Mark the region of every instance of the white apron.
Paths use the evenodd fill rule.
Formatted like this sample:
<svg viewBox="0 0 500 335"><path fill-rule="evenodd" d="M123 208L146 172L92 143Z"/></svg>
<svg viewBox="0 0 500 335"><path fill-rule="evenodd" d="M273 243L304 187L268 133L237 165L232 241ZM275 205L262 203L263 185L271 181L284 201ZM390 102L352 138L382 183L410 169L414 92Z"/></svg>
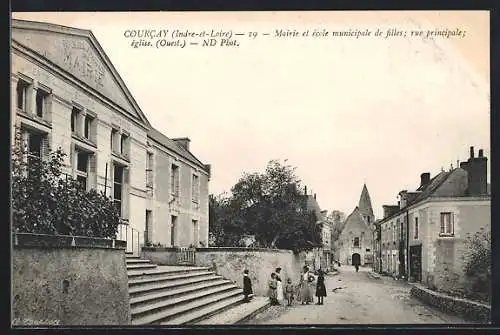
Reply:
<svg viewBox="0 0 500 335"><path fill-rule="evenodd" d="M277 300L281 302L282 301L284 300L284 295L282 283L281 281L277 281Z"/></svg>

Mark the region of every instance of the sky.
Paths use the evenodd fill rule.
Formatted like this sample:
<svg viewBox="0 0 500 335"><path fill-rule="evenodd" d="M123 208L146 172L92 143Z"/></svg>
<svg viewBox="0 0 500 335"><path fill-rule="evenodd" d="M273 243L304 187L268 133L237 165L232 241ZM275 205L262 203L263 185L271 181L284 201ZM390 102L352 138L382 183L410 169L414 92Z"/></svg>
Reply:
<svg viewBox="0 0 500 335"><path fill-rule="evenodd" d="M367 185L376 217L382 217L382 205L397 203L397 193L403 189L414 190L419 186L421 172L430 172L432 176L468 158L470 145L490 156L489 12L250 12L132 13L13 13L13 18L46 22L91 30L152 125L170 138L189 137L191 150L201 161L212 165L210 194L228 193L244 172L262 172L269 160L278 159L296 167L296 173L310 192L315 193L322 210L340 210L348 214L357 206L363 185ZM126 29L208 30L258 33L257 38L239 37L239 47L131 48L131 39L123 37ZM352 38L344 37L274 38L275 29L318 30L377 29L418 30L448 29L467 32L463 38L382 37Z"/></svg>

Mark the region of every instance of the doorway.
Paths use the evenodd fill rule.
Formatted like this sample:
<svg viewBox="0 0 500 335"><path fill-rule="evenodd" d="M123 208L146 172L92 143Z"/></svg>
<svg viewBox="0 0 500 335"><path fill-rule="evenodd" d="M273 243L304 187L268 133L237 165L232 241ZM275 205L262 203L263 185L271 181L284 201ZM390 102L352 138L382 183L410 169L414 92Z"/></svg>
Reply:
<svg viewBox="0 0 500 335"><path fill-rule="evenodd" d="M196 220L192 220L193 236L192 240L194 249L195 248L198 247L198 234L199 236L198 227L198 221Z"/></svg>
<svg viewBox="0 0 500 335"><path fill-rule="evenodd" d="M352 265L359 265L357 266L361 265L361 258L359 253L356 253L352 254Z"/></svg>
<svg viewBox="0 0 500 335"><path fill-rule="evenodd" d="M171 216L171 245L172 247L176 246L176 230L177 220L177 216Z"/></svg>
<svg viewBox="0 0 500 335"><path fill-rule="evenodd" d="M416 246L411 246L410 249L410 274L409 274L415 281L420 282L421 282L422 278L422 248L421 244Z"/></svg>
<svg viewBox="0 0 500 335"><path fill-rule="evenodd" d="M145 239L145 245L149 246L152 242L152 214L151 210L146 210L145 233L144 235Z"/></svg>

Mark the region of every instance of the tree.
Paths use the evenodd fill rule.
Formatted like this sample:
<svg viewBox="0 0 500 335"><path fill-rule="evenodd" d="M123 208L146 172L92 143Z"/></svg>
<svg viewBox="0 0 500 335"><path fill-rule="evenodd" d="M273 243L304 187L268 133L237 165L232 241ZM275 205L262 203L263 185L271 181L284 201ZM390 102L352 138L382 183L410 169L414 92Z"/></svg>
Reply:
<svg viewBox="0 0 500 335"><path fill-rule="evenodd" d="M254 235L258 244L264 247L288 249L297 251L310 249L321 244L321 225L317 223L316 213L307 212L305 196L301 192L300 181L295 173L295 168L272 159L268 164L264 173L245 173L231 189L231 196L213 198L211 228L213 240L225 243L233 243L244 234Z"/></svg>
<svg viewBox="0 0 500 335"><path fill-rule="evenodd" d="M61 148L50 153L48 159L44 160L29 155L26 146L17 138L12 154L12 228L19 232L111 238L115 238L120 219L118 212L111 199L95 190L86 191L80 184L70 176L64 174L62 170L65 155Z"/></svg>

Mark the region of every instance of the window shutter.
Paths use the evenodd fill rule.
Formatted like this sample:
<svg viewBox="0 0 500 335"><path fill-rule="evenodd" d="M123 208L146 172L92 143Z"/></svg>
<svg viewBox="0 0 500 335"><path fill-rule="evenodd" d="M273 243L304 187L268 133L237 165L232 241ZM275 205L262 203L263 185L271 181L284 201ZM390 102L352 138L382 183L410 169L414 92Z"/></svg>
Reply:
<svg viewBox="0 0 500 335"><path fill-rule="evenodd" d="M88 177L88 181L89 189L96 189L97 187L97 154L94 153L94 154L89 157L89 164Z"/></svg>
<svg viewBox="0 0 500 335"><path fill-rule="evenodd" d="M75 164L76 166L75 162L76 158L75 145L72 143L70 146L70 153L69 157L70 161L70 167L71 175L74 176Z"/></svg>
<svg viewBox="0 0 500 335"><path fill-rule="evenodd" d="M48 135L46 135L42 137L41 150L41 157L42 161L48 161L50 157L50 144Z"/></svg>
<svg viewBox="0 0 500 335"><path fill-rule="evenodd" d="M131 168L127 167L123 169L122 195L122 218L128 220L129 218L129 201L130 197L129 186L130 173L130 169Z"/></svg>
<svg viewBox="0 0 500 335"><path fill-rule="evenodd" d="M175 193L177 196L178 197L180 196L179 192L180 180L180 167L177 167L177 172L175 176Z"/></svg>

